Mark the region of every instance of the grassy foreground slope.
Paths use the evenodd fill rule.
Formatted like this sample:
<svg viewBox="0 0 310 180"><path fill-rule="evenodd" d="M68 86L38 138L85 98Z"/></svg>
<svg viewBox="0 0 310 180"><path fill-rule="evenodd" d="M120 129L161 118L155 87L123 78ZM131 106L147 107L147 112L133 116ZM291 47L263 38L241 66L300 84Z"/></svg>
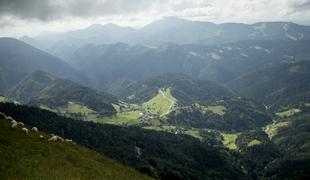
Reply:
<svg viewBox="0 0 310 180"><path fill-rule="evenodd" d="M124 166L110 159L95 152L68 142L50 142L46 139L39 139L40 134L32 131L27 135L21 131L21 126L16 129L11 129L9 120L0 118L0 179L151 179L130 168ZM43 135L47 138L47 133Z"/></svg>

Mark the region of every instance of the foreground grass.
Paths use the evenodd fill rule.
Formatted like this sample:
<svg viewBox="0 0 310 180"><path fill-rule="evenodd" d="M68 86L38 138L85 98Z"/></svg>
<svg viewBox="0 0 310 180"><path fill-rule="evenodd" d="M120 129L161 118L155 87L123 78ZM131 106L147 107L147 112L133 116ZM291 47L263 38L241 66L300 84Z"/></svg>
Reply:
<svg viewBox="0 0 310 180"><path fill-rule="evenodd" d="M39 134L32 131L27 135L22 132L20 127L14 130L10 128L10 124L8 120L0 119L0 179L65 179L104 179L151 179L130 168L122 165L102 155L95 152L74 144L66 142L50 142L45 139L40 139ZM47 133L43 135L47 138Z"/></svg>

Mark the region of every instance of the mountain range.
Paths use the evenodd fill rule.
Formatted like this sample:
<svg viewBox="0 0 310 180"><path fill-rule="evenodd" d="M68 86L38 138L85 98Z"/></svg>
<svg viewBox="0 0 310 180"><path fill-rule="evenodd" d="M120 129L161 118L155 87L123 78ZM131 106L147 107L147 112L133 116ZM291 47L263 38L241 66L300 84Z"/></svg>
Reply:
<svg viewBox="0 0 310 180"><path fill-rule="evenodd" d="M226 83L246 73L285 62L292 62L309 60L310 56L308 49L310 48L309 41L244 41L236 43L215 46L203 45L187 45L167 44L159 47L133 46L121 43L109 45L88 45L76 50L72 57L70 58L69 63L74 67L87 75L93 87L100 89L104 89L106 85L119 79L136 80L140 80L165 73L182 73L193 77L191 78L215 81L219 83Z"/></svg>
<svg viewBox="0 0 310 180"><path fill-rule="evenodd" d="M151 23L141 28L137 29L127 27L123 27L112 24L101 25L97 24L91 26L85 29L62 33L55 33L44 35L40 35L33 38L25 37L21 39L30 44L48 51L53 54L66 59L71 54L78 48L88 44L108 44L121 42L131 44L160 45L168 43L185 44L207 44L211 45L235 42L243 40L282 40L287 41L306 40L310 40L310 29L308 26L304 26L288 22L262 22L249 25L250 24L232 23L216 24L208 22L200 22L181 19L171 17L167 17Z"/></svg>

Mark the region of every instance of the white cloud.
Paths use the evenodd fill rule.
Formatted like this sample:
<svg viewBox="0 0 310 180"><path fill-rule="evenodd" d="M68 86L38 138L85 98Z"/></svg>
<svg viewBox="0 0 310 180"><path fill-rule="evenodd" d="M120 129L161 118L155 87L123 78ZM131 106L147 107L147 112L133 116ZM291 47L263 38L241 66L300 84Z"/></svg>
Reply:
<svg viewBox="0 0 310 180"><path fill-rule="evenodd" d="M209 21L218 23L225 22L239 22L252 23L260 21L292 21L300 23L310 23L310 0L91 0L93 1L85 0L25 0L21 1L17 0L0 0L0 36L7 35L26 34L31 34L46 30L59 31L86 27L93 23L104 23L111 22L126 26L141 26L161 17L166 16L175 16L194 20Z"/></svg>

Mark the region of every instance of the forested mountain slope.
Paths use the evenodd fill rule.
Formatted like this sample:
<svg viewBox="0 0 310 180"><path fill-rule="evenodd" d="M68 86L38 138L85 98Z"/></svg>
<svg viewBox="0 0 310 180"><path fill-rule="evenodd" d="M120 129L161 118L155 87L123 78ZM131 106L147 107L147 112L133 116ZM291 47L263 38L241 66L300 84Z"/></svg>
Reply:
<svg viewBox="0 0 310 180"><path fill-rule="evenodd" d="M71 79L76 81L85 83L86 79L82 76L77 71L72 68L66 63L58 58L38 49L35 48L21 41L15 39L9 38L0 38L0 92L3 93L10 88L15 85L28 74L34 71L39 70L45 71L60 77L67 78Z"/></svg>
<svg viewBox="0 0 310 180"><path fill-rule="evenodd" d="M239 42L215 46L201 45L181 45L169 43L155 47L144 46L140 45L133 46L121 43L105 45L87 45L76 50L69 60L70 64L79 70L89 78L93 86L100 89L104 89L111 83L119 79L140 80L167 73L184 73L196 79L210 80L221 83L226 83L240 76L255 70L268 67L283 62L296 62L304 60L309 60L310 56L309 51L310 45L309 41L243 41Z"/></svg>
<svg viewBox="0 0 310 180"><path fill-rule="evenodd" d="M24 104L29 104L46 107L52 109L64 109L68 108L68 106L76 104L93 110L103 115L112 115L116 113L112 103L118 104L118 100L113 96L107 93L98 92L89 88L78 84L72 81L68 80L59 79L52 75L42 71L35 71L26 77L14 87L9 90L6 94L9 101L17 101Z"/></svg>
<svg viewBox="0 0 310 180"><path fill-rule="evenodd" d="M284 63L273 66L269 68L263 69L249 73L238 78L227 84L227 87L237 92L241 95L247 97L264 104L268 107L266 108L276 111L284 110L288 108L297 107L301 107L310 102L310 61L302 61L304 62L292 63Z"/></svg>

